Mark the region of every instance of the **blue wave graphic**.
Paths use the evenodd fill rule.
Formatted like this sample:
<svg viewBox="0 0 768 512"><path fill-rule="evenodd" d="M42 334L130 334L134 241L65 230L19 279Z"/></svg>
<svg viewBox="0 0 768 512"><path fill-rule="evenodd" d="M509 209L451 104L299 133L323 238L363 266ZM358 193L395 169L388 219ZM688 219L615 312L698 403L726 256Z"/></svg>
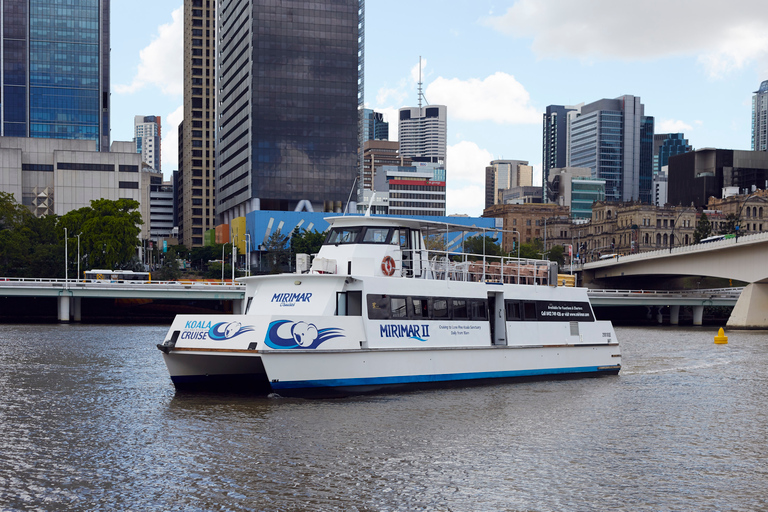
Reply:
<svg viewBox="0 0 768 512"><path fill-rule="evenodd" d="M265 339L266 346L276 349L313 349L317 347L328 340L343 336L343 329L337 328L331 328L319 329L313 324L309 324L305 322L293 322L286 320L279 320L270 322ZM291 338L280 335L279 329L287 324L290 324ZM283 331L285 335L285 329Z"/></svg>
<svg viewBox="0 0 768 512"><path fill-rule="evenodd" d="M238 322L221 322L211 326L208 333L209 338L216 341L222 341L234 338L240 335L254 330L253 326L243 326Z"/></svg>

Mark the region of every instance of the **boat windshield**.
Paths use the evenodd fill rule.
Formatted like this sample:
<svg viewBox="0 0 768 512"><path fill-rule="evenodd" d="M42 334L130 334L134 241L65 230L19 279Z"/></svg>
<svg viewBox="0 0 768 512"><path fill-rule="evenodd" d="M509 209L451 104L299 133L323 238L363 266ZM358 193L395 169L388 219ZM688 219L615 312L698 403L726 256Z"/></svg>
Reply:
<svg viewBox="0 0 768 512"><path fill-rule="evenodd" d="M398 240L397 229L390 227L353 227L349 228L332 228L327 237L325 243L327 245L350 244L356 243L375 244L386 244L390 243L397 244Z"/></svg>

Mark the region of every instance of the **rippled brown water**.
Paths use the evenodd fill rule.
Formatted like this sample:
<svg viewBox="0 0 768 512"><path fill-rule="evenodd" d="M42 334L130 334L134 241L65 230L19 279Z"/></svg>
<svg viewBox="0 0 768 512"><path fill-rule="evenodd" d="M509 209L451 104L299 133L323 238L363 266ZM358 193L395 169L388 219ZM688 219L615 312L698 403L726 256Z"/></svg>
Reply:
<svg viewBox="0 0 768 512"><path fill-rule="evenodd" d="M155 346L167 329L158 327L57 325L9 326L0 329L0 510L455 510L539 510L766 510L768 482L768 332L731 332L728 346L714 345L712 329L618 328L625 366L618 377L477 387L335 400L307 400L175 392Z"/></svg>

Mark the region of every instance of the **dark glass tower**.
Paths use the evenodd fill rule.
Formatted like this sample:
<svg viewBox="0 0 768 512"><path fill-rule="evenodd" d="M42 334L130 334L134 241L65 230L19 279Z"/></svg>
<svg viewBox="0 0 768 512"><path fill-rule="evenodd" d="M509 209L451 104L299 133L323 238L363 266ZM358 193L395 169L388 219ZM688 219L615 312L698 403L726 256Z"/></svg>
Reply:
<svg viewBox="0 0 768 512"><path fill-rule="evenodd" d="M93 140L98 150L109 150L109 22L109 0L2 0L2 88L0 92L2 120L0 124L3 136Z"/></svg>
<svg viewBox="0 0 768 512"><path fill-rule="evenodd" d="M576 108L557 105L551 105L546 107L546 111L543 115L543 153L542 160L543 164L542 181L542 198L543 202L548 202L546 195L547 186L550 169L557 168L562 168L567 166L567 156L568 118L567 113L576 110Z"/></svg>
<svg viewBox="0 0 768 512"><path fill-rule="evenodd" d="M358 44L362 23L362 2L358 0L327 0L308 2L297 0L220 0L217 4L217 82L218 88L216 157L217 161L216 190L217 212L221 221L226 222L254 210L291 210L310 207L316 211L341 211L351 192L358 172L358 83L359 77Z"/></svg>

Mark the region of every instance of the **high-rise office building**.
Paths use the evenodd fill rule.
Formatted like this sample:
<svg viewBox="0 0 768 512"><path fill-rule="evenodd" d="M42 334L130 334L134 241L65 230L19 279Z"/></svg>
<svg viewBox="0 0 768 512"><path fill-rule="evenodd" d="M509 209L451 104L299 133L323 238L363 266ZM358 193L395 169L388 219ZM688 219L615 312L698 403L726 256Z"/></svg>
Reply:
<svg viewBox="0 0 768 512"><path fill-rule="evenodd" d="M371 109L364 109L363 118L363 141L374 140L389 140L389 123L384 121L383 113L377 112Z"/></svg>
<svg viewBox="0 0 768 512"><path fill-rule="evenodd" d="M446 164L447 138L447 107L443 105L428 105L424 107L407 107L399 109L399 128L398 139L400 143L400 152L403 156L410 157L417 161Z"/></svg>
<svg viewBox="0 0 768 512"><path fill-rule="evenodd" d="M602 99L582 107L580 113L570 124L570 156L569 167L587 167L592 169L592 177L606 180L605 195L607 201L622 201L639 200L646 203L651 203L652 171L653 117L644 116L644 106L638 97L627 95L614 99Z"/></svg>
<svg viewBox="0 0 768 512"><path fill-rule="evenodd" d="M563 168L567 166L568 122L568 112L577 112L582 105L576 106L569 106L551 105L546 107L546 111L543 115L543 150L542 161L543 165L542 172L543 202L547 202L546 191L550 169L557 168Z"/></svg>
<svg viewBox="0 0 768 512"><path fill-rule="evenodd" d="M493 160L486 169L486 181L485 208L501 203L499 193L500 191L513 188L530 187L533 185L533 167L528 165L528 161L512 160Z"/></svg>
<svg viewBox="0 0 768 512"><path fill-rule="evenodd" d="M674 155L681 154L692 151L692 147L682 133L670 133L666 134L654 134L653 141L653 175L656 176L662 172L662 168L668 165L669 157Z"/></svg>
<svg viewBox="0 0 768 512"><path fill-rule="evenodd" d="M134 116L134 141L136 144L136 151L142 155L142 161L157 171L161 171L161 116Z"/></svg>
<svg viewBox="0 0 768 512"><path fill-rule="evenodd" d="M752 101L752 140L751 149L754 151L768 151L768 80L762 82L758 90L754 94Z"/></svg>
<svg viewBox="0 0 768 512"><path fill-rule="evenodd" d="M179 170L175 182L177 202L176 209L180 242L189 247L203 246L203 232L216 226L215 180L216 94L216 2L212 0L184 0L184 118L178 129L178 156Z"/></svg>
<svg viewBox="0 0 768 512"><path fill-rule="evenodd" d="M0 28L2 71L0 97L2 101L0 128L1 136L92 140L97 151L109 151L110 91L110 0L3 0Z"/></svg>
<svg viewBox="0 0 768 512"><path fill-rule="evenodd" d="M218 48L217 146L216 207L220 221L226 223L253 210L286 210L343 211L359 173L358 152L361 137L362 110L359 106L362 95L362 71L359 53L363 39L363 0L320 0L313 2L294 0L271 2L252 0L220 0L216 3Z"/></svg>

